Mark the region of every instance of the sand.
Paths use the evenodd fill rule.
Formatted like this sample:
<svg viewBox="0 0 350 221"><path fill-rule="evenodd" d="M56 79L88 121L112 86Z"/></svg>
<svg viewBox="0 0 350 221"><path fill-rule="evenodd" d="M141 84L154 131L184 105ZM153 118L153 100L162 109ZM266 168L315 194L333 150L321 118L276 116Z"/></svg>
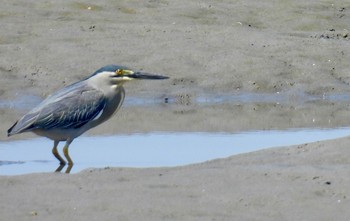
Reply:
<svg viewBox="0 0 350 221"><path fill-rule="evenodd" d="M85 77L106 64L118 64L145 71L167 75L170 80L154 82L134 82L126 85L127 97L150 101L150 105L125 105L114 118L87 134L94 135L160 131L177 132L232 132L249 130L299 128L326 128L348 126L350 122L348 103L350 62L350 32L347 28L350 20L350 3L346 1L219 1L168 1L164 0L140 1L23 1L2 1L0 9L0 75L0 99L1 141L10 141L5 132L16 119L53 91ZM183 167L142 169L115 168L93 169L74 174L48 173L13 176L0 176L0 220L55 220L59 219L86 220L347 220L349 216L349 137L335 140L290 147L281 147ZM208 99L218 97L233 98L247 95L249 100L210 102L197 102L203 98ZM10 139L27 139L35 136L30 134L23 134ZM272 100L256 102L261 94Z"/></svg>
<svg viewBox="0 0 350 221"><path fill-rule="evenodd" d="M350 180L349 163L349 137L337 140L289 147L271 149L184 167L168 168L137 169L117 168L91 169L77 174L48 173L17 176L0 177L1 210L1 220L56 220L60 219L85 220L267 220L347 220L349 216L350 196L349 184Z"/></svg>

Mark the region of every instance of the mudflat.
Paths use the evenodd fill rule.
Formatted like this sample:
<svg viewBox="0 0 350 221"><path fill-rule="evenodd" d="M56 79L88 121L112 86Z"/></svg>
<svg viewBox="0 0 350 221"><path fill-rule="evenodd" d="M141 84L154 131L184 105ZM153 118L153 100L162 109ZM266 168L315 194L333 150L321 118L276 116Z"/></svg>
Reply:
<svg viewBox="0 0 350 221"><path fill-rule="evenodd" d="M86 77L102 66L109 64L119 64L135 69L170 76L168 81L136 81L126 84L126 103L114 118L90 131L87 135L155 132L229 132L268 129L345 127L349 125L350 57L350 33L348 26L350 19L350 3L346 1L221 1L102 1L96 2L61 1L4 1L0 9L0 97L1 143L15 139L29 139L35 136L27 133L8 139L5 132L17 119L53 91ZM0 220L56 220L60 218L79 220L315 220L347 220L349 216L349 137L335 140L288 147L275 148L182 167L136 169L120 168L91 169L75 174L45 173L16 176L0 176ZM135 99L148 102L147 105L132 105ZM48 152L52 144L48 140Z"/></svg>

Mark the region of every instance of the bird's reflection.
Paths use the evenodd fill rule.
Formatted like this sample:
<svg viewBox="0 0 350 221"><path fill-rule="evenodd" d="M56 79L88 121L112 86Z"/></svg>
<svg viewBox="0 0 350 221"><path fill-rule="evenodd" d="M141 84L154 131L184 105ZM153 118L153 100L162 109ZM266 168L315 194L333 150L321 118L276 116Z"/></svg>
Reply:
<svg viewBox="0 0 350 221"><path fill-rule="evenodd" d="M67 164L59 164L59 166L57 168L54 172L61 172L62 170L66 165ZM69 164L66 169L65 172L65 173L69 174L70 173L73 166L73 164Z"/></svg>

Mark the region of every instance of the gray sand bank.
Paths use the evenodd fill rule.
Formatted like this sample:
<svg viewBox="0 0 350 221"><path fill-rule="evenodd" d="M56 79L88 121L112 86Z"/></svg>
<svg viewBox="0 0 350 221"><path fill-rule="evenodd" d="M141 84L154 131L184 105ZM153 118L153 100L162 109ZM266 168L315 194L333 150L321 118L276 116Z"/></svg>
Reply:
<svg viewBox="0 0 350 221"><path fill-rule="evenodd" d="M293 128L298 127L337 127L350 125L347 99L327 99L333 96L338 98L350 92L350 68L349 39L350 3L346 1L182 1L101 1L97 2L57 1L23 1L3 1L0 10L0 99L1 141L7 141L6 129L33 105L34 100L25 105L14 102L25 96L33 96L40 100L55 90L87 76L100 67L109 64L118 64L169 76L171 80L160 82L136 82L126 85L127 97L157 100L154 105L139 106L127 105L109 122L91 131L90 134L107 134L162 131L195 131L232 132L244 130ZM0 176L0 220L56 220L60 218L79 220L93 219L108 220L336 220L346 220L349 216L349 161L348 138L257 152L185 167L148 169L93 169L73 175L48 173L9 177ZM283 101L260 102L249 104L224 101L218 104L198 104L198 96L257 94L282 95ZM162 102L166 97L175 99L170 104ZM31 138L30 133L13 139Z"/></svg>

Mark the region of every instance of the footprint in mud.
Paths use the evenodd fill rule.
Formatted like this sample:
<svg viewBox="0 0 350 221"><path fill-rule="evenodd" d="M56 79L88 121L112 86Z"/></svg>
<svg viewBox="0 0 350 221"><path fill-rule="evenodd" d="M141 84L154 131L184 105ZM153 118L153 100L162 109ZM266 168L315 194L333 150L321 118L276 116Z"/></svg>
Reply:
<svg viewBox="0 0 350 221"><path fill-rule="evenodd" d="M177 114L189 114L197 112L193 101L193 95L189 94L179 94L174 96L174 104L178 105L177 106L176 110L174 110L174 113Z"/></svg>
<svg viewBox="0 0 350 221"><path fill-rule="evenodd" d="M192 104L192 95L188 94L183 94L179 95L176 95L176 98L175 103L180 105L184 105L188 106Z"/></svg>
<svg viewBox="0 0 350 221"><path fill-rule="evenodd" d="M173 79L172 81L172 85L177 86L181 86L179 85L184 86L192 85L196 84L196 82L194 78L180 78L176 79Z"/></svg>

